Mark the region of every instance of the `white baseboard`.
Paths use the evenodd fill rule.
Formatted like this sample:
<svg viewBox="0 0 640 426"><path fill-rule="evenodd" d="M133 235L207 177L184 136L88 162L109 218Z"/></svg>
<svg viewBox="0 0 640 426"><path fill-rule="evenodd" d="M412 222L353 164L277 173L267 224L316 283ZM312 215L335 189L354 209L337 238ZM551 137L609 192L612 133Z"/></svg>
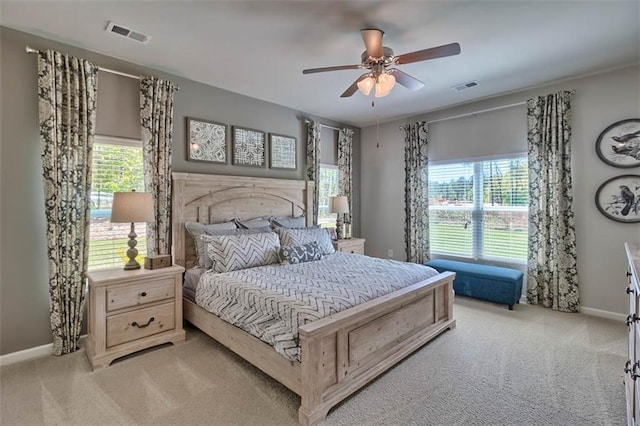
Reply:
<svg viewBox="0 0 640 426"><path fill-rule="evenodd" d="M592 308L584 307L580 306L580 313L587 315L601 318L614 320L623 322L626 320L627 316L623 314ZM526 296L524 294L520 299L520 304L527 304Z"/></svg>
<svg viewBox="0 0 640 426"><path fill-rule="evenodd" d="M593 308L584 307L580 307L580 312L586 315L609 319L623 322L626 320L626 316L627 315Z"/></svg>
<svg viewBox="0 0 640 426"><path fill-rule="evenodd" d="M19 351L3 355L0 356L0 366L14 364L19 362L31 360L51 355L53 351L53 343L49 343L44 345ZM81 347L80 350L84 350L84 340L87 335L81 335L79 343Z"/></svg>

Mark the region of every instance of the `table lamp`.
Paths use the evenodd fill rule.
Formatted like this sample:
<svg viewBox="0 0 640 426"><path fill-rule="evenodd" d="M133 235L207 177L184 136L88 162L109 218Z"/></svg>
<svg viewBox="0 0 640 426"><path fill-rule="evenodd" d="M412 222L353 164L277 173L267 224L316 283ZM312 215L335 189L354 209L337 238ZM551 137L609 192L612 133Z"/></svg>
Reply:
<svg viewBox="0 0 640 426"><path fill-rule="evenodd" d="M128 244L129 248L126 253L129 259L128 263L124 266L124 270L132 270L139 269L140 265L135 259L139 251L135 248L137 244L134 222L153 222L155 219L152 195L149 193L137 192L133 191L131 192L118 192L114 193L110 222L115 223L131 223L131 229L128 235L129 239Z"/></svg>
<svg viewBox="0 0 640 426"><path fill-rule="evenodd" d="M336 196L334 197L330 197L330 213L337 213L336 228L336 235L337 239L341 239L345 237L343 233L343 214L349 213L348 196Z"/></svg>

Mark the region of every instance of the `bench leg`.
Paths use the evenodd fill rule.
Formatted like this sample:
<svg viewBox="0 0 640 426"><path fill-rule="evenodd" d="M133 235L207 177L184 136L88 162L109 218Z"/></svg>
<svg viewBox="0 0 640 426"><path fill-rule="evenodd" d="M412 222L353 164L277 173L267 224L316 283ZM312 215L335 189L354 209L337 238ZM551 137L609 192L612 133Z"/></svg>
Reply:
<svg viewBox="0 0 640 426"><path fill-rule="evenodd" d="M508 305L509 310L511 310L512 312L513 308L513 304L509 304L511 305Z"/></svg>

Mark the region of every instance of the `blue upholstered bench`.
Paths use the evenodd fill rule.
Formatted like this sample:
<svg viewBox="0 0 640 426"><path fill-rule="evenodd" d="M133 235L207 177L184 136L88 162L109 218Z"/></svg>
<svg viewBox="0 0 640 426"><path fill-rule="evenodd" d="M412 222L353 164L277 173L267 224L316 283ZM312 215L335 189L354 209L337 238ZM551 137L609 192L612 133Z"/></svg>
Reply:
<svg viewBox="0 0 640 426"><path fill-rule="evenodd" d="M453 285L455 294L508 305L509 310L513 310L513 305L519 302L521 296L523 279L523 273L513 269L477 264L441 259L434 259L424 264L435 269L439 272L448 271L456 272L456 276Z"/></svg>

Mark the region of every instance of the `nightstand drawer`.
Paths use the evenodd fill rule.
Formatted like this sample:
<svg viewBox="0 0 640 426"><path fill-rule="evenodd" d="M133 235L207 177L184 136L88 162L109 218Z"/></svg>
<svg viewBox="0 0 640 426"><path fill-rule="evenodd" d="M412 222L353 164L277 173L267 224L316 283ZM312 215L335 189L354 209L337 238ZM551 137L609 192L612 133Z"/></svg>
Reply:
<svg viewBox="0 0 640 426"><path fill-rule="evenodd" d="M341 246L339 250L339 251L344 252L358 254L364 254L364 248L362 244L357 244L353 245L349 245Z"/></svg>
<svg viewBox="0 0 640 426"><path fill-rule="evenodd" d="M175 327L175 304L172 302L166 304L115 315L106 318L106 347L112 347L124 343L162 332L173 330Z"/></svg>
<svg viewBox="0 0 640 426"><path fill-rule="evenodd" d="M147 281L142 283L110 288L107 289L107 311L109 312L124 308L141 305L170 298L174 298L175 290L175 282L173 277L167 277L152 281Z"/></svg>

